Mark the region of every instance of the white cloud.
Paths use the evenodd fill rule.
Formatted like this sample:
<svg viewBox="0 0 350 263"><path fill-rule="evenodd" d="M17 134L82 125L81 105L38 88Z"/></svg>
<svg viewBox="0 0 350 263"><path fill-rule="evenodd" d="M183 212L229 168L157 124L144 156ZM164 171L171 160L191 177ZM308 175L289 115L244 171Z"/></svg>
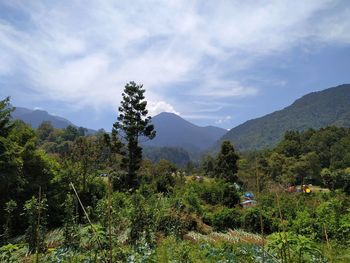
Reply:
<svg viewBox="0 0 350 263"><path fill-rule="evenodd" d="M165 112L174 113L178 115L180 115L180 113L176 111L172 105L164 101L160 101L152 102L152 101L148 103L147 107L150 115L153 116L154 116L162 112Z"/></svg>
<svg viewBox="0 0 350 263"><path fill-rule="evenodd" d="M119 103L122 89L126 82L132 80L145 85L147 98L156 102L150 103L150 112L168 111L178 113L166 100L169 89L176 93L178 83L189 83L203 79L203 85L189 86L188 95L220 99L255 95L259 92L258 88L248 85L236 77L239 70L251 67L258 58L278 52L283 52L304 43L308 40L330 44L350 44L350 9L341 7L347 1L312 0L308 1L214 1L200 2L184 1L162 1L146 2L108 1L88 2L84 1L16 2L8 3L14 10L18 10L28 18L22 26L9 21L0 19L0 74L8 76L21 71L31 88L40 94L43 99L48 98L66 102L72 107L80 108L86 106L91 106L97 109L114 106ZM175 97L171 99L182 112L187 106L181 100Z"/></svg>
<svg viewBox="0 0 350 263"><path fill-rule="evenodd" d="M215 124L219 124L219 125L227 122L231 120L233 118L230 116L227 116L223 117L215 121Z"/></svg>
<svg viewBox="0 0 350 263"><path fill-rule="evenodd" d="M238 81L230 80L224 80L213 78L209 78L206 82L204 86L199 89L193 91L193 93L197 95L198 96L207 96L213 98L221 98L238 97L242 97L246 96L255 95L259 92L256 88L243 86Z"/></svg>

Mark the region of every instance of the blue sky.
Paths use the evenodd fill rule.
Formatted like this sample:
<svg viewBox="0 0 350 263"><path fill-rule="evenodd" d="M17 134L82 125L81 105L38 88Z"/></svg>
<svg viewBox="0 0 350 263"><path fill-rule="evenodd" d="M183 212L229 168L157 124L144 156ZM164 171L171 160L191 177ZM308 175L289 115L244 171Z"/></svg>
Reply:
<svg viewBox="0 0 350 263"><path fill-rule="evenodd" d="M163 111L173 112L198 125L214 125L226 128L231 128L249 119L258 117L287 106L301 96L307 93L350 82L350 2L321 0L293 1L140 1L0 1L0 98L11 95L13 105L31 108L42 108L54 114L67 118L79 126L110 129L117 116L117 110L125 83L132 80L145 85L149 111L153 115Z"/></svg>

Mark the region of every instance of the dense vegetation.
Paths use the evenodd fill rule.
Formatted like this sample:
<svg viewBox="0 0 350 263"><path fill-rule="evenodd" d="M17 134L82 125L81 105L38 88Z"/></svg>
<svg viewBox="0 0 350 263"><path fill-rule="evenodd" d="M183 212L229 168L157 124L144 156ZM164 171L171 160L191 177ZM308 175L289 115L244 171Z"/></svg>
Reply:
<svg viewBox="0 0 350 263"><path fill-rule="evenodd" d="M328 126L334 125L340 127L350 127L350 84L345 84L339 86L321 91L308 94L297 100L291 105L284 109L253 120L250 120L232 129L223 136L222 140L229 140L235 143L238 150L243 151L259 150L276 145L282 138L284 133L289 130L295 130L302 131L311 128L317 129Z"/></svg>
<svg viewBox="0 0 350 263"><path fill-rule="evenodd" d="M285 133L284 137L274 149L238 155L230 141L223 142L218 155L205 155L198 167L189 164L180 168L168 160L148 160L142 157L142 148L137 144L138 136L152 138L155 134L146 108L142 87L130 82L125 91L123 102L136 95L140 99L129 99L135 104L121 103L124 108L111 134L100 132L93 135L86 135L84 130L71 126L58 130L46 121L35 130L20 121L11 121L11 109L8 98L0 102L0 108L0 243L0 262L34 261L39 262L307 262L349 262L350 218L350 129L333 127L298 132L292 131ZM243 209L240 204L246 191L254 192L257 204ZM287 187L312 183L312 193L286 192Z"/></svg>

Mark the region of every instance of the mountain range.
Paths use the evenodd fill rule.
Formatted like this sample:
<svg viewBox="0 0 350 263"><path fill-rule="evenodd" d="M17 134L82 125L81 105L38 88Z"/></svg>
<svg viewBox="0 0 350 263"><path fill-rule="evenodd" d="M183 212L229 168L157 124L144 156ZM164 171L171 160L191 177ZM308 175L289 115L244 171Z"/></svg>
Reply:
<svg viewBox="0 0 350 263"><path fill-rule="evenodd" d="M177 115L172 113L163 112L153 117L152 122L154 125L157 132L157 135L155 139L142 143L146 146L155 147L172 147L181 148L191 153L199 153L212 147L218 139L219 140L228 130L212 126L200 127L189 122ZM11 116L15 119L19 119L30 125L34 128L37 128L44 121L49 121L56 128L65 128L70 125L76 126L73 123L66 119L55 115L50 114L46 111L42 110L34 110L21 107L16 107ZM88 129L90 135L93 130Z"/></svg>
<svg viewBox="0 0 350 263"><path fill-rule="evenodd" d="M200 127L188 121L173 113L163 112L151 118L157 132L155 139L141 143L145 146L152 147L172 147L181 148L193 154L197 154L212 149L219 149L220 142L224 140L228 140L232 142L239 151L243 151L258 150L274 146L282 137L286 130L296 130L301 131L310 128L316 129L332 125L346 127L350 127L350 84L346 84L316 92L310 93L298 99L289 106L285 108L262 117L250 120L227 131L224 129L212 126ZM70 125L75 125L68 120L48 113L42 110L33 110L19 107L12 113L13 119L20 119L36 128L44 121L50 121L55 128L64 128Z"/></svg>
<svg viewBox="0 0 350 263"><path fill-rule="evenodd" d="M19 119L30 125L34 128L37 128L44 121L49 121L55 128L59 128L61 129L65 128L70 125L75 125L66 119L58 116L49 114L47 111L41 110L36 109L36 110L29 109L21 107L16 107L12 114L11 114L14 119Z"/></svg>

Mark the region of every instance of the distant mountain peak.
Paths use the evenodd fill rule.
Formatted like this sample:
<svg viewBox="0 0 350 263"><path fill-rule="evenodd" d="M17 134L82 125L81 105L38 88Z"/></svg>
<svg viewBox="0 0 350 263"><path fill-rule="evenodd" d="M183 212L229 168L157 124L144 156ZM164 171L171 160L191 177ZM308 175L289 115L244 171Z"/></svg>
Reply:
<svg viewBox="0 0 350 263"><path fill-rule="evenodd" d="M226 130L218 127L212 126L201 127L194 124L184 119L180 116L174 113L167 112L163 112L151 118L154 125L157 133L155 139L149 141L144 144L149 146L164 147L180 147L190 152L200 152L204 150L208 149L213 146L216 141L226 132Z"/></svg>

